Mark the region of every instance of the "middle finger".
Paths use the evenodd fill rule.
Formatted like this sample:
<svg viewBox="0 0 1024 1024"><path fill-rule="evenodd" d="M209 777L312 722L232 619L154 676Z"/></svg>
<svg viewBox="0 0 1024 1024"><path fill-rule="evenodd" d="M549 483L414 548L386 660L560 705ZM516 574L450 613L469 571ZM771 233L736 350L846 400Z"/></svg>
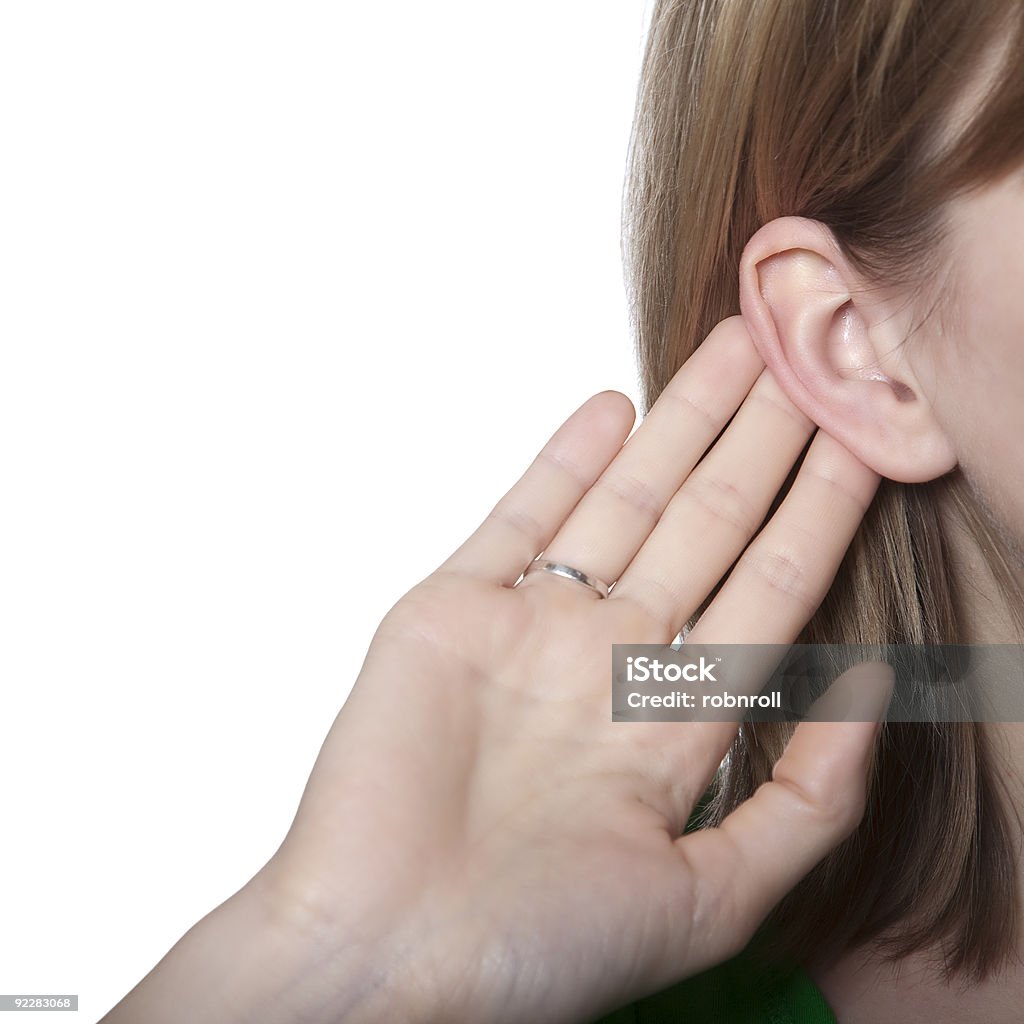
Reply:
<svg viewBox="0 0 1024 1024"><path fill-rule="evenodd" d="M673 636L730 568L762 523L772 503L816 426L789 400L769 370L765 369L721 439L690 475L668 505L656 529L631 562L611 593L613 599L628 599L644 609L654 621L663 624L665 634Z"/></svg>
<svg viewBox="0 0 1024 1024"><path fill-rule="evenodd" d="M676 490L728 422L765 367L740 316L733 316L719 323L668 384L636 431L565 521L544 552L544 559L570 565L610 583L614 582L650 534ZM523 587L539 577L526 577L519 585Z"/></svg>

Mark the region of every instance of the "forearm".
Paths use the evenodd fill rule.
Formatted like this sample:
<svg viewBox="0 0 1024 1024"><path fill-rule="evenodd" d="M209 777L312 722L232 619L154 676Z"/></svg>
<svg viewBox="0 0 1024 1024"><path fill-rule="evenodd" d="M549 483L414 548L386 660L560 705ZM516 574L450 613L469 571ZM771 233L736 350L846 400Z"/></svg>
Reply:
<svg viewBox="0 0 1024 1024"><path fill-rule="evenodd" d="M195 1024L349 1024L392 1019L427 1024L435 1018L428 999L415 993L412 986L398 980L392 957L357 935L341 957L335 948L329 959L313 936L283 921L259 877L196 923L146 976L102 1019L101 1024L180 1024L183 1020Z"/></svg>

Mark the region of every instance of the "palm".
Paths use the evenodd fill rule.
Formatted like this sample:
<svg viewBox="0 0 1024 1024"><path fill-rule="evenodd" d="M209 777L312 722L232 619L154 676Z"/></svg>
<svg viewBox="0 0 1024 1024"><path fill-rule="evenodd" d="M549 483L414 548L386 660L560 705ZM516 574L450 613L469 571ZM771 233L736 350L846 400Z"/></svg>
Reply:
<svg viewBox="0 0 1024 1024"><path fill-rule="evenodd" d="M412 854L388 887L396 907L430 916L459 905L461 892L474 895L454 924L463 951L460 961L468 974L482 969L481 959L508 964L510 985L528 962L550 1014L566 949L595 968L589 995L599 1000L652 977L665 971L664 954L687 944L693 904L673 841L703 781L695 772L685 790L672 791L668 780L643 774L641 737L613 724L608 709L610 682L608 638L651 640L637 611L611 604L589 609L560 586L522 592L490 587L465 577L437 575L413 590L382 623L352 697L351 717L341 716L329 737L305 800L345 801L345 819L381 823L372 832L340 830L336 818L314 844L326 862L360 865L369 874L387 849L407 848ZM616 976L598 965L612 942L632 951ZM383 722L390 736L387 756L370 758ZM351 783L371 762L377 767L353 794ZM337 878L339 897L348 878Z"/></svg>

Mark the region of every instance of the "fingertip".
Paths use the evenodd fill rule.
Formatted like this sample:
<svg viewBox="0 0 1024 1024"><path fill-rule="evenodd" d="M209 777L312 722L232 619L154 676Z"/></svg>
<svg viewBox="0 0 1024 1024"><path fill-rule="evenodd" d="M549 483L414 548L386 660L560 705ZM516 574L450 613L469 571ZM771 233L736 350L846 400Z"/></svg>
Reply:
<svg viewBox="0 0 1024 1024"><path fill-rule="evenodd" d="M895 671L889 663L879 660L861 662L849 668L836 678L823 695L816 700L808 711L807 720L821 722L868 722L878 724L884 719L892 698L895 682Z"/></svg>
<svg viewBox="0 0 1024 1024"><path fill-rule="evenodd" d="M622 392L615 389L606 389L594 395L591 400L606 403L611 403L619 408L623 413L627 413L631 417L635 417L636 413L635 407L629 396Z"/></svg>
<svg viewBox="0 0 1024 1024"><path fill-rule="evenodd" d="M637 412L633 402L627 395L620 391L612 389L607 389L594 395L584 403L579 411L587 410L587 416L596 418L600 424L599 428L604 427L609 434L628 434L636 420Z"/></svg>

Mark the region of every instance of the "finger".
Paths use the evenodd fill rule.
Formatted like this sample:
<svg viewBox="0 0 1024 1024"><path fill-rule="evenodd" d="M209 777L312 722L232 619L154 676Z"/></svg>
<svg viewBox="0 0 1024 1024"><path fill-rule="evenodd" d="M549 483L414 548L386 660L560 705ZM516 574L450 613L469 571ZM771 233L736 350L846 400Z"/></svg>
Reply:
<svg viewBox="0 0 1024 1024"><path fill-rule="evenodd" d="M770 645L779 651L795 641L825 596L878 485L879 477L827 434L818 429L793 484L777 511L736 563L716 597L686 637L687 648L741 645ZM658 742L646 746L658 746L661 769L669 779L685 772L702 793L734 740L738 726L736 721L712 721L704 714L701 722L664 724L666 728L658 730ZM748 676L730 677L730 689L738 693L759 693L767 677L762 671L751 671ZM700 572L693 545L684 534L678 542L694 561L690 567L679 561L673 573ZM646 739L649 728L622 733L636 744ZM772 653L766 647L764 659Z"/></svg>
<svg viewBox="0 0 1024 1024"><path fill-rule="evenodd" d="M544 553L549 559L575 566L608 582L616 580L652 530L677 489L728 422L753 385L764 365L739 315L720 322L667 385L640 426L566 520Z"/></svg>
<svg viewBox="0 0 1024 1024"><path fill-rule="evenodd" d="M817 430L791 489L770 521L743 553L713 601L686 638L687 644L788 644L794 642L824 599L853 537L877 489L879 477L829 435ZM735 736L736 723L716 722L699 732L703 758L710 764L720 763Z"/></svg>
<svg viewBox="0 0 1024 1024"><path fill-rule="evenodd" d="M839 722L802 721L774 769L772 780L759 787L755 794L725 818L720 827L701 829L677 839L676 845L690 871L699 879L694 923L708 966L739 951L769 912L829 851L850 834L861 820L865 804L868 766L881 720L891 695L894 677L891 666L880 662L854 665L832 685L857 695L863 707L871 706L868 720Z"/></svg>
<svg viewBox="0 0 1024 1024"><path fill-rule="evenodd" d="M552 436L520 479L513 485L469 538L443 563L439 570L464 573L513 585L535 556L543 550L568 515L620 449L635 420L635 411L628 397L616 391L605 391L588 399Z"/></svg>
<svg viewBox="0 0 1024 1024"><path fill-rule="evenodd" d="M880 477L829 435L818 430L790 490L770 521L743 553L717 596L686 638L689 643L792 643L823 601L853 537L877 489Z"/></svg>
<svg viewBox="0 0 1024 1024"><path fill-rule="evenodd" d="M689 476L671 500L656 528L634 557L612 591L612 599L628 599L643 607L656 622L664 622L666 635L674 636L731 566L763 522L774 499L814 430L814 423L789 400L769 370L764 370L720 440Z"/></svg>

